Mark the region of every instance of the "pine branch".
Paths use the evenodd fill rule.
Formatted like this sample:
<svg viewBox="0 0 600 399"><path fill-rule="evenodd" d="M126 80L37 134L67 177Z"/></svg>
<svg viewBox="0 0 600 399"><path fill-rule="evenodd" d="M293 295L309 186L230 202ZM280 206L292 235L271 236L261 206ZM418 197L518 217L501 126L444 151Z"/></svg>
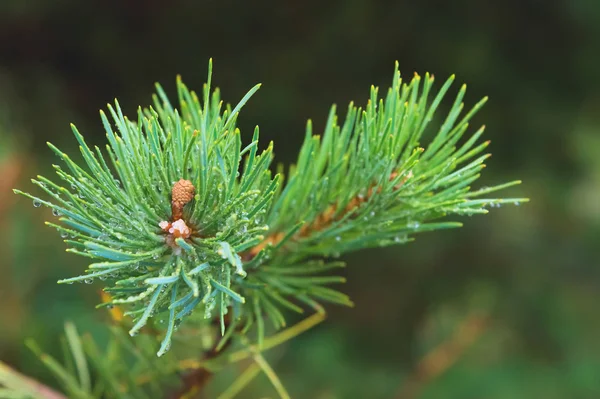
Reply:
<svg viewBox="0 0 600 399"><path fill-rule="evenodd" d="M422 387L426 386L428 382L437 378L458 361L459 359L486 330L488 317L476 314L472 314L464 319L451 337L429 352L420 360L415 369L403 384L399 392L396 396L399 399L404 399L417 398Z"/></svg>
<svg viewBox="0 0 600 399"><path fill-rule="evenodd" d="M315 219L310 223L303 225L298 232L290 238L294 241L308 237L321 231L329 227L334 223L346 217L351 218L356 217L356 212L360 206L369 201L373 194L381 192L381 188L377 189L372 185L367 191L366 195L360 194L350 200L342 211L338 213L338 204L331 205L323 212L317 215ZM276 246L285 238L285 234L281 233L276 233L267 237L263 242L246 252L241 254L243 260L250 261L267 246ZM400 182L393 187L394 191L400 189L407 180L413 176L410 173L399 181ZM398 175L395 171L390 176L390 181L394 181Z"/></svg>
<svg viewBox="0 0 600 399"><path fill-rule="evenodd" d="M49 206L59 221L46 223L60 233L71 252L88 258L91 263L82 275L58 281L64 283L103 281L105 300L99 307L120 308L118 313L132 336L144 331L158 332L159 344L154 334L139 334L135 348L145 344L163 358L164 364L179 362L169 350L174 339L183 339L182 345L195 345L184 337L179 328L212 333L216 325L220 340L195 362L217 364L220 359L235 361L222 353L228 345L255 335L254 357L270 375L270 368L260 360L260 351L268 347L270 330L285 329L287 311L303 313L307 307L322 313L321 301L353 306L349 297L330 286L346 280L329 273L345 263L332 259L352 251L408 243L419 233L462 226L446 217L488 213L488 207L525 202L524 198L499 198L488 195L520 183L515 181L472 191L490 155L484 153L490 141L479 142L484 126L468 135L471 120L488 99L484 98L463 114L466 86L462 86L444 118L439 119L439 107L455 79L452 75L435 94L432 74L403 82L396 64L392 85L382 98L374 86L364 110L351 103L341 124L333 106L322 135L315 135L310 120L297 162L289 167L285 180L283 173L272 174L273 142L259 152L259 128L255 129L251 142L244 146L236 123L240 110L261 85L254 86L235 107L223 106L218 88L211 92L212 60L207 80L200 97L177 79L177 103L174 107L159 84L151 107L138 109L135 120L127 119L117 101L100 114L108 142L106 149L90 148L75 126L71 128L79 144L83 164L48 143L64 166L53 165L61 183L39 176L31 181L45 194L44 198L18 190L14 191L33 200L34 206ZM112 373L113 360L103 358L93 340L83 339L83 349L105 379L104 387L118 397L122 385L141 394L146 391L131 381L125 383ZM194 389L205 382L208 372L198 370L181 389ZM73 392L89 392L86 381L82 387L61 370L60 374ZM152 370L140 352L127 348L140 362L140 370ZM118 333L110 350L122 351L123 339ZM163 367L159 374L166 382L171 380Z"/></svg>

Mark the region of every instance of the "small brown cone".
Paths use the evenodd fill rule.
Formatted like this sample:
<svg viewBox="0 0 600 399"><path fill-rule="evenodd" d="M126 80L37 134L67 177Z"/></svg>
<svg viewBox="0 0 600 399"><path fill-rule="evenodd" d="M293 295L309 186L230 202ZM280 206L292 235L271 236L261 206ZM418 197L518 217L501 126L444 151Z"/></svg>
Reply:
<svg viewBox="0 0 600 399"><path fill-rule="evenodd" d="M181 179L173 185L172 192L172 220L176 221L177 220L183 218L183 207L193 199L195 192L195 188L192 183L188 180Z"/></svg>

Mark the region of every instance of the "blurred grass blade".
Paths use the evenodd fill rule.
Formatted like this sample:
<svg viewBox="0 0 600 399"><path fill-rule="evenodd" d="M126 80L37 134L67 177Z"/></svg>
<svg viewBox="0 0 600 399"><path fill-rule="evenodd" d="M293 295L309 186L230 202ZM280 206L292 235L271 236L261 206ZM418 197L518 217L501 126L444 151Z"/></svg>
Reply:
<svg viewBox="0 0 600 399"><path fill-rule="evenodd" d="M0 360L0 383L6 387L5 389L0 389L0 398L23 398L28 397L36 399L66 399L66 397L43 384L19 373Z"/></svg>
<svg viewBox="0 0 600 399"><path fill-rule="evenodd" d="M43 352L41 350L31 339L25 342L29 348L34 352L60 382L69 394L69 397L84 398L92 398L92 395L83 390L75 377L67 372L54 358Z"/></svg>
<svg viewBox="0 0 600 399"><path fill-rule="evenodd" d="M91 392L91 383L88 365L83 349L80 338L75 326L72 322L67 322L65 325L65 330L67 341L74 359L82 388L87 392Z"/></svg>

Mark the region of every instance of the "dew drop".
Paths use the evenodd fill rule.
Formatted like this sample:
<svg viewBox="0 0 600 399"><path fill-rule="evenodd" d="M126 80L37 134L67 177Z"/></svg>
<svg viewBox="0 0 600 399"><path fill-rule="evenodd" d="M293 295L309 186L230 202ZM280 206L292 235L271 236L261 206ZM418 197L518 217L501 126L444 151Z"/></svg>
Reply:
<svg viewBox="0 0 600 399"><path fill-rule="evenodd" d="M42 205L40 201L36 199L34 199L33 202L33 206L37 208L41 206Z"/></svg>
<svg viewBox="0 0 600 399"><path fill-rule="evenodd" d="M61 214L57 209L53 208L52 211L52 213L53 215L59 217L57 216L61 216Z"/></svg>
<svg viewBox="0 0 600 399"><path fill-rule="evenodd" d="M61 230L60 235L63 238L67 238L68 236L68 232L64 231L62 231Z"/></svg>
<svg viewBox="0 0 600 399"><path fill-rule="evenodd" d="M402 235L404 236L398 236L394 237L394 241L397 243L406 243L408 239L406 235Z"/></svg>
<svg viewBox="0 0 600 399"><path fill-rule="evenodd" d="M85 284L91 284L93 283L93 279L92 278L88 278L84 280Z"/></svg>

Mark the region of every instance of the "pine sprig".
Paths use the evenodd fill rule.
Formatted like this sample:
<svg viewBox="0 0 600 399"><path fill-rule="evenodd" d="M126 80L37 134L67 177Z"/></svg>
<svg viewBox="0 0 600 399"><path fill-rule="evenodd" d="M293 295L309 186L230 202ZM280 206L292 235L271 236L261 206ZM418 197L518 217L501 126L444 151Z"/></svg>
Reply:
<svg viewBox="0 0 600 399"><path fill-rule="evenodd" d="M410 234L442 228L461 226L457 223L432 222L442 217L453 214L464 215L487 212L486 206L505 202L518 203L525 199L473 199L499 189L521 183L517 181L473 193L468 186L477 179L489 154L481 155L490 142L477 143L484 127L477 131L461 145L460 141L468 130L470 118L487 102L486 97L459 119L463 106L462 100L467 89L464 84L440 128L428 128L440 103L452 84L454 77L448 79L437 94L432 94L434 78L427 73L423 79L418 74L408 83L403 83L396 65L393 83L385 98L378 98L378 88L372 87L370 98L364 110L350 104L343 124L338 125L335 105L331 110L322 138L312 134L312 123L308 123L304 143L297 163L290 167L288 181L269 214L268 223L271 229L270 241L277 242L277 231L285 229L301 220L307 222L296 237L294 251L306 251L319 256L408 241ZM422 148L421 143L428 135L432 136L430 143Z"/></svg>
<svg viewBox="0 0 600 399"><path fill-rule="evenodd" d="M34 201L34 205L50 207L61 223L46 223L60 232L72 252L93 259L85 274L59 282L104 280L111 299L101 306L127 306L124 314L132 318L131 336L150 323L164 335L157 354L167 353L180 322L205 323L217 319L222 335L220 349L235 334L247 334L252 328L257 331L259 348L264 339L266 318L276 330L286 326L285 311L303 312L305 306L320 310L322 301L352 306L350 298L328 286L345 281L328 273L344 264L330 259L350 251L410 242L416 233L460 226L458 222L442 220L445 216L487 213L486 206L526 201L518 198L488 198L483 196L519 183L518 181L472 191L470 185L478 179L488 155L483 153L490 142L479 142L483 128L468 136L470 118L487 102L483 99L463 115L463 99L467 86L462 86L442 124L433 127L436 111L455 78L448 79L436 94L433 89L434 77L427 74L404 83L396 66L392 86L382 99L374 86L364 110L351 104L341 125L333 106L322 135L314 135L310 120L297 162L289 168L287 181L271 173L273 142L260 152L258 126L249 144L243 146L240 131L235 127L239 111L260 86L253 87L233 109L222 104L218 89L211 92L212 61L201 99L177 78L178 103L174 107L159 84L152 108L139 109L135 122L125 117L117 101L100 115L109 142L103 153L98 147L90 148L76 128L72 125L86 168L49 143L65 166L54 166L61 184L41 176L31 181L46 193L48 200L16 190Z"/></svg>
<svg viewBox="0 0 600 399"><path fill-rule="evenodd" d="M324 285L343 282L343 279L322 274L344 263L316 261L315 257L334 257L363 248L380 247L411 242L414 234L435 230L460 227L460 222L440 220L449 215L487 214L488 208L506 203L517 204L528 200L523 198L481 198L491 193L521 183L517 181L472 191L470 185L479 178L489 154L483 154L490 141L479 143L484 127L465 139L471 119L487 100L483 99L461 116L466 86L461 87L453 104L440 126L431 126L436 111L455 78L450 76L437 93L433 92L434 76L426 74L424 79L417 75L408 83L403 84L397 64L392 85L383 99L378 97L378 88L372 86L369 100L364 110L350 103L343 123L339 124L335 106L331 109L323 134L314 136L311 121L307 125L305 139L296 164L290 167L287 180L268 213L267 223L270 227L268 238L242 257L252 259L266 249L271 249L273 258L253 262L250 270L254 271L246 281L255 289L242 290L246 296L254 296L253 291L259 291L260 313L254 316L260 319L265 312L276 329L284 324L275 310L277 306L291 308L292 302L325 301L347 305L353 304L346 295Z"/></svg>
<svg viewBox="0 0 600 399"><path fill-rule="evenodd" d="M235 127L238 111L260 86L255 86L233 110L229 107L223 110L218 90L210 94L210 83L205 85L203 103L177 79L180 112L172 106L158 85L154 107L138 111L137 121L133 122L124 116L118 102L108 108L111 120L101 111L101 116L109 144L103 154L99 148L91 149L76 128L72 127L86 165L85 169L53 145L49 145L67 167L54 166L64 186L40 176L32 181L52 199L46 200L15 190L34 200L34 205L50 207L61 223L47 223L59 231L69 246L68 251L93 259L85 275L59 281L64 284L79 281L105 280L113 300L105 305L131 305L126 313L135 319L129 334L134 335L157 313L166 313L168 317L166 333L159 354L168 349L174 327L199 304L203 304L206 317L210 318L217 304L225 311L231 302L244 302L244 298L232 288L233 277L247 274L237 253L261 241L266 228L263 216L278 186L278 176L272 177L269 167L272 159L272 144L259 154L257 129L250 145L242 148L239 130ZM195 197L176 214L171 190L182 178L194 185ZM184 227L174 228L178 219ZM241 165L246 153L246 164Z"/></svg>

